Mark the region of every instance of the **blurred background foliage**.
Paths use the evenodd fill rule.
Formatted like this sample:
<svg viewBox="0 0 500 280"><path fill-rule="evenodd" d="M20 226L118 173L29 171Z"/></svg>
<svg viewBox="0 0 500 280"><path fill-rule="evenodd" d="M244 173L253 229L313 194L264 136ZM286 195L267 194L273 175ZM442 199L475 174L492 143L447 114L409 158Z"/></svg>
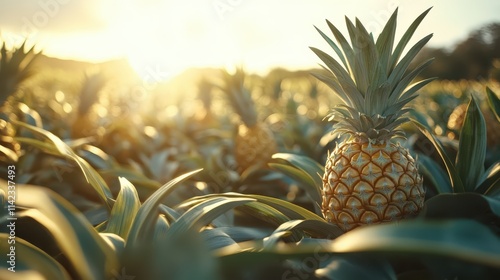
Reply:
<svg viewBox="0 0 500 280"><path fill-rule="evenodd" d="M328 88L310 75L311 70L295 71L277 68L264 75L246 73L242 86L248 91L260 121L270 128L278 152L268 156L268 164L240 168L234 150L241 119L230 106L221 69L191 69L165 83L139 79L126 63L120 60L97 64L60 60L36 53L28 45L12 50L2 50L1 78L8 77L2 88L0 124L0 171L5 175L9 165L15 165L19 196L18 249L30 257L20 258L21 277L53 279L126 279L128 275L142 279L276 279L357 279L368 276L377 279L496 279L500 268L500 210L499 195L500 121L494 105L489 104L500 91L500 24L491 24L474 32L451 50L427 49L420 56L437 58L420 78L435 76L440 78L420 91L420 96L412 102L413 116L422 126L406 124L404 128L412 152L420 157L428 199L425 211L413 221L369 227L344 234L337 226L326 223L318 210L317 188L321 180L317 173L321 172L328 153L337 143L331 136L331 125L323 119L338 101ZM477 189L459 192L448 178L454 177L442 155L455 160L460 146L460 135L467 110L459 107L470 102L472 96L485 119L488 139L483 167L488 171ZM7 218L2 215L0 244L5 247ZM6 183L2 181L0 195L3 209L7 208ZM487 96L486 85L493 93ZM0 258L5 268L4 253Z"/></svg>

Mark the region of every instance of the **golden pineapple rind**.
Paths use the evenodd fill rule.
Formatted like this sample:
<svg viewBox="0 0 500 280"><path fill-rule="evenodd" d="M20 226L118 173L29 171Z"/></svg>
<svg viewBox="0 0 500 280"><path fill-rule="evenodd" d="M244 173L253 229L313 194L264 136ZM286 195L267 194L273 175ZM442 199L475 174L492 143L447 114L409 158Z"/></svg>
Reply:
<svg viewBox="0 0 500 280"><path fill-rule="evenodd" d="M337 225L346 231L362 225L394 221L415 214L423 207L425 194L422 177L418 172L416 162L406 149L395 143L388 141L384 144L373 144L369 142L362 143L355 141L350 141L339 145L328 157L323 178L322 200L322 213L326 220Z"/></svg>
<svg viewBox="0 0 500 280"><path fill-rule="evenodd" d="M245 170L250 167L256 165L261 165L267 163L273 154L277 152L277 145L272 132L266 124L260 122L253 126L249 127L242 124L239 128L235 141L235 155L236 161L241 171Z"/></svg>

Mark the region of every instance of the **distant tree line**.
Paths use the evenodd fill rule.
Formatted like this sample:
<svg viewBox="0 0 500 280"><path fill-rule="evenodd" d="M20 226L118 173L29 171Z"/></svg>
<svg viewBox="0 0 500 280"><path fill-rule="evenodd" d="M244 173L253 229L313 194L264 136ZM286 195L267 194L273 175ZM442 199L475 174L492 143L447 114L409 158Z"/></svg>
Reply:
<svg viewBox="0 0 500 280"><path fill-rule="evenodd" d="M455 80L466 79L473 80L494 79L500 82L500 23L493 23L484 26L470 33L469 37L456 45L450 50L439 48L425 48L416 60L417 63L427 58L431 57L435 58L434 62L420 75L424 78L431 77L437 77L440 79Z"/></svg>

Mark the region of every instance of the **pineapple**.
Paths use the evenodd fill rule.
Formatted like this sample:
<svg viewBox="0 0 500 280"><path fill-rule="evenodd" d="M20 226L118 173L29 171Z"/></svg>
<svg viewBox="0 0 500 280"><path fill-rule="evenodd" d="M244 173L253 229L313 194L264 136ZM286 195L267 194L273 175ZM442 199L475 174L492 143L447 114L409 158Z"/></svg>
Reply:
<svg viewBox="0 0 500 280"><path fill-rule="evenodd" d="M351 43L350 44L335 26L326 21L340 47L320 30L316 28L321 35L335 51L341 61L339 62L324 52L315 48L310 48L326 65L326 74L313 72L314 76L333 89L344 104L336 106L327 117L334 123L333 127L335 136L342 136L336 148L328 156L323 177L322 200L322 212L326 220L337 225L347 231L362 225L394 221L417 213L423 206L425 193L422 176L418 173L417 162L395 139L405 137L399 126L409 120L404 114L411 109L405 108L407 103L415 98L417 91L433 79L427 79L409 86L412 81L433 59L427 60L411 72L406 72L409 64L421 49L431 38L432 33L420 40L400 59L402 52L416 29L429 10L421 14L411 25L394 49L397 13L397 8L387 23L376 41L357 18L355 26L347 17L346 22Z"/></svg>
<svg viewBox="0 0 500 280"><path fill-rule="evenodd" d="M12 111L12 104L9 104L8 98L16 93L21 83L33 75L32 68L33 63L40 53L34 51L34 45L26 51L26 40L21 46L16 48L9 54L4 42L0 51L0 162L15 162L20 154L21 150L20 144L14 138L16 131L10 120L17 117Z"/></svg>
<svg viewBox="0 0 500 280"><path fill-rule="evenodd" d="M235 140L235 148L234 152L236 162L241 172L253 166L257 166L265 164L277 150L277 145L274 136L272 132L265 122L259 121L255 105L248 90L244 85L245 73L239 68L233 76L224 71L225 83L224 91L227 95L231 105L236 112L240 117L242 122L239 126Z"/></svg>
<svg viewBox="0 0 500 280"><path fill-rule="evenodd" d="M105 86L107 82L106 78L102 72L97 71L92 73L86 73L83 85L79 93L80 101L78 107L76 116L72 124L71 134L72 138L84 138L95 134L96 130L95 120L92 119L92 106L99 100L99 94Z"/></svg>

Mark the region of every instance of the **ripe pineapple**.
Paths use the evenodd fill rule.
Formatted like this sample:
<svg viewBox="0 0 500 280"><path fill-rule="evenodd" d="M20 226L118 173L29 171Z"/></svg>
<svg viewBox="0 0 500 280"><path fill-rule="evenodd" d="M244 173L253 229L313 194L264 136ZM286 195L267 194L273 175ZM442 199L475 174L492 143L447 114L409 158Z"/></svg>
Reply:
<svg viewBox="0 0 500 280"><path fill-rule="evenodd" d="M351 42L350 44L333 24L327 22L340 47L322 32L317 29L340 58L340 63L324 52L314 48L310 48L326 64L328 72L324 74L313 74L320 80L332 88L344 104L336 106L328 116L330 121L334 121L334 134L342 137L335 150L328 155L323 177L322 200L322 212L327 221L338 224L345 232L361 225L393 221L417 213L423 206L425 192L423 188L422 176L418 173L416 160L394 138L404 138L404 134L398 127L403 123L408 122L408 118L403 116L409 109L403 107L416 96L416 92L433 79L427 79L409 86L411 82L432 60L424 62L411 72L407 72L408 65L430 38L432 34L425 37L418 42L400 59L403 50L421 21L429 10L420 15L412 24L394 49L397 12L397 8L376 41L357 18L355 26L347 17L346 22Z"/></svg>
<svg viewBox="0 0 500 280"><path fill-rule="evenodd" d="M500 124L491 111L487 110L482 110L486 125L487 137L487 146L491 148L500 146ZM450 115L449 119L447 124L448 128L456 132L460 132L464 121L467 108L467 103L464 103L455 108Z"/></svg>
<svg viewBox="0 0 500 280"><path fill-rule="evenodd" d="M224 71L225 83L224 92L226 93L233 108L240 117L243 123L239 125L237 134L235 140L235 148L234 152L236 161L241 172L252 166L265 164L277 150L277 145L272 132L266 124L258 120L257 112L249 91L244 85L245 73L239 68L233 76Z"/></svg>

